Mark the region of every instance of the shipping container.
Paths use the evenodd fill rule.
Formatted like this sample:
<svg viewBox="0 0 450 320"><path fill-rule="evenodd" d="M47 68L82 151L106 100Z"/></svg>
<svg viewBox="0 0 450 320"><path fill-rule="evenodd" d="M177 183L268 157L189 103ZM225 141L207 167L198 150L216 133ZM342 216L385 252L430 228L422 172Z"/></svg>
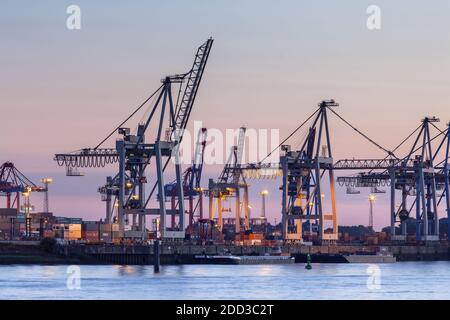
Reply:
<svg viewBox="0 0 450 320"><path fill-rule="evenodd" d="M119 231L119 225L116 223L101 223L100 226L100 232L104 232Z"/></svg>
<svg viewBox="0 0 450 320"><path fill-rule="evenodd" d="M47 229L45 230L44 231L44 237L53 238L55 236L55 232L53 230Z"/></svg>
<svg viewBox="0 0 450 320"><path fill-rule="evenodd" d="M81 235L81 224L54 224L52 228L58 238L61 238L67 240L81 240L82 236Z"/></svg>
<svg viewBox="0 0 450 320"><path fill-rule="evenodd" d="M82 229L82 239L87 241L90 242L95 242L99 241L99 232L97 231L83 231Z"/></svg>
<svg viewBox="0 0 450 320"><path fill-rule="evenodd" d="M78 218L64 217L55 217L54 219L56 224L82 224L82 218Z"/></svg>
<svg viewBox="0 0 450 320"><path fill-rule="evenodd" d="M98 232L99 230L99 222L91 221L84 221L82 224L82 230L85 231L94 231Z"/></svg>

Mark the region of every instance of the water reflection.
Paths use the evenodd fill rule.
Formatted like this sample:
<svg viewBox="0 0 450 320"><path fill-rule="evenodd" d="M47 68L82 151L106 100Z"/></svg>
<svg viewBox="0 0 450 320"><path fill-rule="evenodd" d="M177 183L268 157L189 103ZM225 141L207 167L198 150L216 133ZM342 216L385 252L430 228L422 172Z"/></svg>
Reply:
<svg viewBox="0 0 450 320"><path fill-rule="evenodd" d="M270 265L266 266L263 266L258 270L257 275L260 276L268 276L272 275L273 271L273 270L272 266L268 266Z"/></svg>
<svg viewBox="0 0 450 320"><path fill-rule="evenodd" d="M313 264L313 270L306 270L303 264L287 265L263 265L253 266L205 265L161 266L161 273L155 274L151 265L143 266L116 265L82 266L82 290L76 291L66 289L67 266L0 266L0 299L168 299L296 299L450 299L448 287L450 280L450 262L439 262L427 263L413 262L380 265L381 289L372 291L367 286L368 275L366 271L367 265L361 264Z"/></svg>
<svg viewBox="0 0 450 320"><path fill-rule="evenodd" d="M164 266L164 265L160 267L160 272L157 274L164 276L182 276L189 275L189 273L186 273L186 266L184 265L176 265Z"/></svg>
<svg viewBox="0 0 450 320"><path fill-rule="evenodd" d="M117 273L120 277L127 276L144 276L146 273L146 266L138 265L118 265L114 266L117 272Z"/></svg>
<svg viewBox="0 0 450 320"><path fill-rule="evenodd" d="M44 267L43 273L45 277L52 277L56 275L57 271L57 267L55 266L49 265Z"/></svg>
<svg viewBox="0 0 450 320"><path fill-rule="evenodd" d="M191 270L191 274L194 276L208 276L209 272L208 274L208 269L202 266L198 266L200 267L193 270Z"/></svg>

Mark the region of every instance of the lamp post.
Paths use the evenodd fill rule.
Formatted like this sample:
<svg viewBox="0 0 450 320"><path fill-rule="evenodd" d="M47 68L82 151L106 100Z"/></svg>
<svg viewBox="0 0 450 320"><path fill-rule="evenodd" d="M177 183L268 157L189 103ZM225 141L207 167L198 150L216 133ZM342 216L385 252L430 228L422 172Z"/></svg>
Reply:
<svg viewBox="0 0 450 320"><path fill-rule="evenodd" d="M370 194L368 197L370 207L369 208L369 229L373 230L373 206L376 199L375 195L374 194Z"/></svg>
<svg viewBox="0 0 450 320"><path fill-rule="evenodd" d="M26 187L26 190L21 194L23 195L25 199L24 203L25 209L25 234L26 238L30 238L31 236L31 226L30 207L30 202L29 197L31 192L31 188L30 187Z"/></svg>
<svg viewBox="0 0 450 320"><path fill-rule="evenodd" d="M269 193L268 190L264 190L260 193L262 197L262 213L261 217L266 218L266 198Z"/></svg>
<svg viewBox="0 0 450 320"><path fill-rule="evenodd" d="M264 234L268 233L267 232L267 226L266 209L266 198L269 193L268 190L263 190L261 191L262 201L262 215L261 217L263 221L264 225Z"/></svg>
<svg viewBox="0 0 450 320"><path fill-rule="evenodd" d="M48 191L49 183L50 185L53 181L53 179L51 178L42 178L41 181L44 185L45 186L44 201L43 212L49 212L49 204Z"/></svg>

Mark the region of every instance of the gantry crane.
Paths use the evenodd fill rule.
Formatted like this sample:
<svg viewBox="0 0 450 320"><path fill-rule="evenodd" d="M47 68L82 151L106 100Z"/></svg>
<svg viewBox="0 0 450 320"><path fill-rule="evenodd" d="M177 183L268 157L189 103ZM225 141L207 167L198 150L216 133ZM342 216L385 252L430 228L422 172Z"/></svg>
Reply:
<svg viewBox="0 0 450 320"><path fill-rule="evenodd" d="M6 196L6 207L10 209L15 208L18 214L20 210L20 196L23 195L25 199L24 207L25 209L25 225L26 237L31 237L31 218L29 197L32 192L47 192L47 188L37 185L29 179L21 172L18 170L12 162L5 162L0 167L0 196Z"/></svg>
<svg viewBox="0 0 450 320"><path fill-rule="evenodd" d="M347 159L338 161L335 165L335 169L354 170L369 170L352 176L337 177L338 184L353 187L377 187L390 186L390 192L391 240L404 241L407 235L406 222L411 215L411 211L415 210L416 228L416 241L439 241L439 228L438 207L441 200L445 197L446 203L447 217L449 212L448 189L448 143L449 129L442 131L434 124L440 120L435 117L425 117L418 128L413 131L396 149L401 146L418 132L410 149L406 156L401 158L367 159ZM432 142L441 135L445 136L439 144L438 148L434 152ZM442 148L446 154L444 160L438 164L434 164ZM397 209L396 190L401 190L401 200ZM430 130L431 125L439 131L437 136L432 137ZM396 235L396 226L399 222L402 234ZM415 197L410 207L407 201L409 196ZM444 190L438 202L437 190Z"/></svg>
<svg viewBox="0 0 450 320"><path fill-rule="evenodd" d="M46 192L47 190L45 187L39 186L26 177L23 173L18 170L12 162L4 162L0 167L0 196L6 196L6 208L16 208L18 212L20 209L20 195L25 192Z"/></svg>
<svg viewBox="0 0 450 320"><path fill-rule="evenodd" d="M160 238L184 238L184 201L180 201L176 210L166 208L164 188L164 172L171 159L174 158L177 187L177 195L180 200L184 198L182 183L182 173L178 149L188 122L212 46L214 40L210 38L198 48L192 67L187 73L168 76L162 80L162 85L149 97L122 123L94 148L88 148L72 153L56 154L55 159L59 164L68 167L100 167L112 163L118 163L118 174L113 178L108 178L107 185L101 190L106 198L115 196L114 206L111 208L111 200L106 200L108 213L117 205L117 219L119 226L119 231L123 233L126 217L135 215L139 217L139 228L145 238L145 215L159 215ZM145 122L138 125L136 134L131 134L130 129L122 126L155 96L156 99ZM145 191L147 180L146 171L152 157L156 165L156 180L148 196ZM180 231L176 232L166 230L166 215L179 215ZM100 148L102 144L117 131L123 137L116 141L115 148ZM147 208L156 188L158 189L158 196L159 208ZM155 137L154 143L146 143L145 138L151 127ZM180 85L175 104L172 91L172 84ZM164 125L167 118L169 123L169 130L163 138Z"/></svg>
<svg viewBox="0 0 450 320"><path fill-rule="evenodd" d="M214 220L214 201L217 201L217 215L218 219L217 226L220 231L223 227L223 222L222 213L224 209L221 201L234 197L235 199L235 234L238 235L241 231L241 188L242 190L242 208L244 212L244 230L250 229L249 220L249 210L248 189L248 185L246 181L241 167L245 140L245 136L246 128L242 126L239 130L238 142L237 145L232 147L229 157L217 181L209 178L208 194L209 192L209 216L210 220Z"/></svg>
<svg viewBox="0 0 450 320"><path fill-rule="evenodd" d="M388 154L388 156L397 159L394 153L381 146L347 121L333 109L339 105L333 99L320 101L317 109L260 162L255 164L249 164L241 168L247 178L266 179L282 176L282 206L281 210L282 216L283 240L302 242L302 223L306 220L310 222L310 232L313 221L317 227L318 239L321 242L336 242L338 233L334 173L338 168L333 162L330 131L328 121L328 112L330 112L369 142ZM310 124L306 136L298 150L293 151L289 145L285 145L286 141L307 124ZM265 163L264 161L280 147L282 151L279 163ZM325 194L324 190L327 186L326 177L328 181L329 195ZM341 169L351 169L342 167Z"/></svg>
<svg viewBox="0 0 450 320"><path fill-rule="evenodd" d="M280 163L283 174L282 193L282 212L283 238L287 240L302 241L302 224L303 220L315 221L318 227L318 236L321 241L333 242L337 240L337 216L335 192L332 150L328 123L327 110L338 105L334 100L325 100L319 103L319 108L310 128L307 136L299 150L293 151L286 145L281 147L285 154L280 157ZM329 185L329 194L325 199L324 194L325 185L322 181L326 173L328 175ZM329 199L331 212L325 213L324 203ZM331 227L325 232L326 221L331 221ZM324 141L326 148L322 149L322 141Z"/></svg>
<svg viewBox="0 0 450 320"><path fill-rule="evenodd" d="M183 193L186 201L188 199L188 208L187 212L188 216L188 233L191 234L194 221L194 214L198 211L198 218L203 220L203 189L201 186L201 178L203 166L204 152L206 146L207 134L207 128L201 128L198 132L197 137L194 158L191 166L186 169L183 174ZM170 199L172 208L174 211L178 204L179 200L177 197L177 182L176 180L171 183L164 186L164 190L166 198ZM176 227L175 215L172 215L172 230Z"/></svg>
<svg viewBox="0 0 450 320"><path fill-rule="evenodd" d="M443 141L440 145L438 149L437 153L442 146L444 146L445 157L441 164L443 165L441 173L444 178L444 191L439 201L441 201L444 197L445 201L445 205L447 213L447 239L450 240L450 167L449 163L450 155L450 121L447 125L446 133L445 133Z"/></svg>
<svg viewBox="0 0 450 320"><path fill-rule="evenodd" d="M297 242L303 242L303 236L302 224L305 220L310 222L314 221L318 229L318 240L324 242L335 242L337 238L337 215L334 180L334 173L331 143L327 111L339 105L333 99L321 101L318 105L318 109L312 114L271 152L260 163L247 165L242 169L247 177L261 179L274 178L282 175L282 204L281 208L282 220L282 233L284 241ZM298 150L291 150L291 146L283 144L311 120L312 122L307 132L307 136ZM263 163L278 147L282 152L279 163ZM325 186L323 180L328 176L330 194L325 199L324 194ZM330 208L325 208L325 204L328 199ZM331 210L327 214L325 210ZM325 226L331 222L330 226Z"/></svg>

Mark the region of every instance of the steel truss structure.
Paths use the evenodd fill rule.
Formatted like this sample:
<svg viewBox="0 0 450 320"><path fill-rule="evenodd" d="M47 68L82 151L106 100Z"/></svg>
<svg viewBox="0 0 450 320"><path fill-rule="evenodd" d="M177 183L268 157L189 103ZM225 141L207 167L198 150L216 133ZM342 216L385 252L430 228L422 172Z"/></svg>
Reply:
<svg viewBox="0 0 450 320"><path fill-rule="evenodd" d="M290 146L285 145L281 147L285 154L280 157L280 162L283 173L282 192L282 212L283 238L287 240L302 241L302 223L306 221L315 222L318 228L318 233L320 241L337 241L337 217L332 150L328 120L327 109L339 106L334 100L326 100L319 103L319 109L308 132L307 136L299 150L292 151ZM323 181L328 175L329 187L329 197L325 198L323 192L325 188ZM329 199L331 212L325 213L324 204ZM331 226L325 233L325 221L331 221ZM325 148L321 149L323 140Z"/></svg>

